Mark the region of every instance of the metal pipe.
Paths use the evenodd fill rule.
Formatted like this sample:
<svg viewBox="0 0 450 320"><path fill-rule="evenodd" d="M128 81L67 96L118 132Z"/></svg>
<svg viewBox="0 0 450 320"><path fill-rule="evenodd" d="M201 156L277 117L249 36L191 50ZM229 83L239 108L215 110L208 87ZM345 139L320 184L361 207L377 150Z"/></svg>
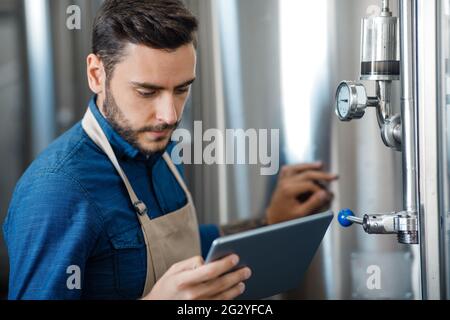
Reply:
<svg viewBox="0 0 450 320"><path fill-rule="evenodd" d="M381 132L382 139L385 145L398 151L401 151L402 140L401 123L401 114L394 114L391 105L391 101L392 81L388 80L381 80L376 82L376 88L377 102L376 109L377 119Z"/></svg>
<svg viewBox="0 0 450 320"><path fill-rule="evenodd" d="M438 37L439 30L438 25L438 1L420 0L415 0L416 4L417 34L417 60L412 62L417 64L416 89L416 103L417 121L416 126L418 149L418 166L419 172L418 183L418 206L420 227L422 291L423 298L432 300L441 299L445 296L444 292L445 284L445 273L443 269L445 258L442 254L443 245L442 236L444 232L439 208L438 157L438 125L439 121L438 112Z"/></svg>
<svg viewBox="0 0 450 320"><path fill-rule="evenodd" d="M395 127L394 130L393 135L395 140L401 143L402 139L402 125L401 123Z"/></svg>
<svg viewBox="0 0 450 320"><path fill-rule="evenodd" d="M392 116L391 103L390 98L391 100L391 91L392 81L376 81L376 92L378 99L377 117L378 123L381 129L385 125L388 119Z"/></svg>
<svg viewBox="0 0 450 320"><path fill-rule="evenodd" d="M382 10L381 15L384 16L391 16L392 14L390 10L389 0L383 0L382 3Z"/></svg>
<svg viewBox="0 0 450 320"><path fill-rule="evenodd" d="M415 128L416 124L415 97L415 72L416 51L415 28L415 22L413 18L415 15L415 4L416 0L400 0L400 27L401 74L401 98L402 120L402 146L403 152L402 158L403 166L403 205L405 211L417 215L417 177L418 175L416 153L417 155Z"/></svg>
<svg viewBox="0 0 450 320"><path fill-rule="evenodd" d="M354 223L362 225L364 221L363 222L363 218L356 217L350 216L349 215L346 219Z"/></svg>

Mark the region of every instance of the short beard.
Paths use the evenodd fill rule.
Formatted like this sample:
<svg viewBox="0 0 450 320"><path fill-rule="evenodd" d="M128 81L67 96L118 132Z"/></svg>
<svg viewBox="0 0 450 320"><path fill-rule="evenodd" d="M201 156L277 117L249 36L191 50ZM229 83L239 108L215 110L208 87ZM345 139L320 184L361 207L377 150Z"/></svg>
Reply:
<svg viewBox="0 0 450 320"><path fill-rule="evenodd" d="M133 129L124 115L117 105L116 102L108 85L105 91L105 100L103 106L103 111L105 117L116 132L131 145L145 155L150 156L154 154L163 152L167 147L170 141L170 139L163 147L148 149L141 145L138 140L139 134L147 132L162 131L170 129L175 130L179 125L180 121L174 125L170 125L166 124L157 126L149 126L136 130ZM154 141L156 143L162 141L167 138L162 138L164 139Z"/></svg>

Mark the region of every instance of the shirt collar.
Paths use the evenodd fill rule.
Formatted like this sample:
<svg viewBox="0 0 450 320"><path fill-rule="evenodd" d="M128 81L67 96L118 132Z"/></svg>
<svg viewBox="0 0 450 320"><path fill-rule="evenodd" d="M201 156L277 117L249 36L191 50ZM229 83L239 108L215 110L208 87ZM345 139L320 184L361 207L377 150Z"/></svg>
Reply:
<svg viewBox="0 0 450 320"><path fill-rule="evenodd" d="M94 116L105 134L109 142L115 153L118 158L123 158L125 157L137 160L148 161L151 163L155 162L162 156L163 152L156 153L150 156L146 156L124 139L111 125L100 112L96 102L97 95L94 95L91 99L89 103L89 107Z"/></svg>

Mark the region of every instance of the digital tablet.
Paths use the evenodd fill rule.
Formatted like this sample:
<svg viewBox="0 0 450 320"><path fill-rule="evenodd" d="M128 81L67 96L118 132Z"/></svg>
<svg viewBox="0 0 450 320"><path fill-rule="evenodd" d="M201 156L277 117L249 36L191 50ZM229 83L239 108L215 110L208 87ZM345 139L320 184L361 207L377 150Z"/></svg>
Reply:
<svg viewBox="0 0 450 320"><path fill-rule="evenodd" d="M252 277L245 282L246 290L237 300L245 300L264 299L298 287L314 256L333 218L333 212L327 212L286 222L216 239L213 243L206 260L206 264L232 254L237 254L240 258L239 264L234 270L247 266L252 270Z"/></svg>

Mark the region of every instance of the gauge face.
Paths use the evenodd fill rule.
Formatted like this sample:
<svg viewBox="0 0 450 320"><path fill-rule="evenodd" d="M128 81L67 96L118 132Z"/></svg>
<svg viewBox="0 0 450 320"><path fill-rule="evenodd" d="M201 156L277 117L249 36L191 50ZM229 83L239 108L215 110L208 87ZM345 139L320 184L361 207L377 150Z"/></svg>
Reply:
<svg viewBox="0 0 450 320"><path fill-rule="evenodd" d="M348 85L347 84L343 84L339 87L337 97L337 111L339 116L343 119L348 119L350 115L351 108L350 93L350 89Z"/></svg>
<svg viewBox="0 0 450 320"><path fill-rule="evenodd" d="M361 119L364 115L367 107L367 97L365 88L362 84L349 81L343 81L338 87L336 95L335 109L338 116L341 121L349 121L357 119Z"/></svg>

